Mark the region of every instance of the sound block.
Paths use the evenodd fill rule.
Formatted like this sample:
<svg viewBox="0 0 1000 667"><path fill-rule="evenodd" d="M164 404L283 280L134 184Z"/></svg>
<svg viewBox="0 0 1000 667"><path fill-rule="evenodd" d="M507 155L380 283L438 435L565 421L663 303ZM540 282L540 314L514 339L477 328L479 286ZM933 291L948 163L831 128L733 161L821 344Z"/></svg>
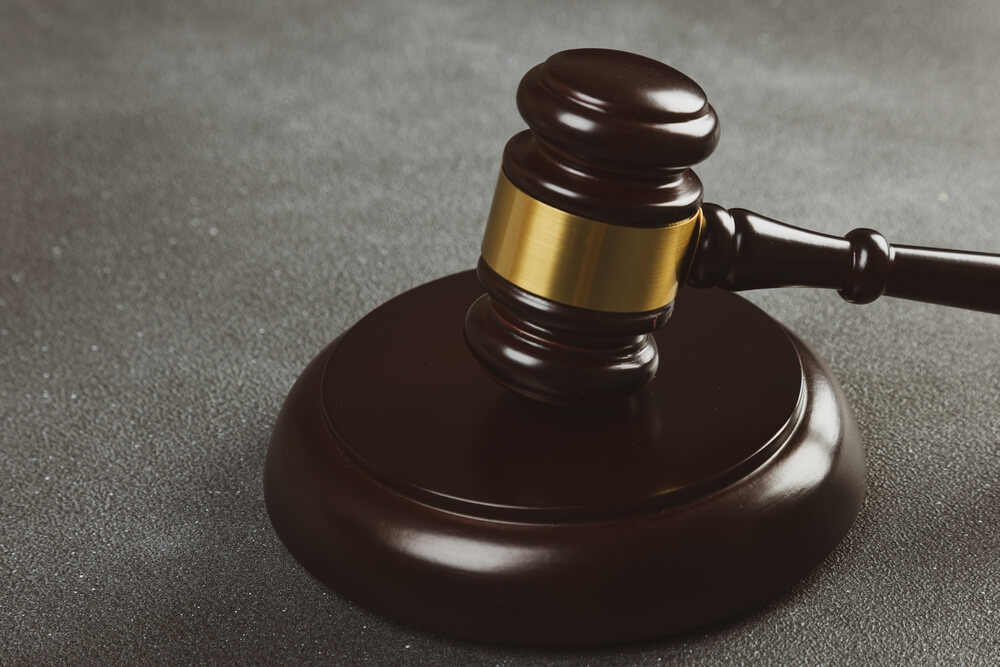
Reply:
<svg viewBox="0 0 1000 667"><path fill-rule="evenodd" d="M463 317L482 289L471 270L428 283L391 300L362 319L313 359L291 390L273 432L265 469L265 498L270 517L282 541L307 570L340 593L386 615L421 628L473 640L541 646L584 646L645 639L699 628L757 607L799 579L834 547L851 526L864 496L865 464L856 425L833 378L803 343L756 307L731 292L683 289L671 321L655 334L661 357L658 375L641 393L622 403L599 409L558 408L532 402L495 385L479 367L463 341Z"/></svg>

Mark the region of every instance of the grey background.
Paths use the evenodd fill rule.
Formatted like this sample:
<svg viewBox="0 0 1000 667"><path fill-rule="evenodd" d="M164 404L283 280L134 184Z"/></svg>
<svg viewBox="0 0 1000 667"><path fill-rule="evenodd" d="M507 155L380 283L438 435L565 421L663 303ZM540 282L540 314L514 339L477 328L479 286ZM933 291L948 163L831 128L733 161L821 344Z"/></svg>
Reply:
<svg viewBox="0 0 1000 667"><path fill-rule="evenodd" d="M1000 5L993 2L691 2L235 2L57 3L3 2L0 11L0 663L343 663L347 664L738 663L889 663L996 664L1000 659L1000 317L889 300L851 307L831 292L784 290L750 296L815 347L841 380L867 440L871 487L856 525L841 546L805 581L763 611L720 628L672 640L587 652L537 652L461 643L400 627L327 591L298 566L277 541L264 511L260 476L270 427L293 379L320 347L381 301L428 280L473 266L503 144L521 125L512 100L525 70L563 47L604 46L636 51L672 63L702 84L723 120L722 144L699 170L708 199L836 233L873 225L898 242L1000 251L1000 75Z"/></svg>

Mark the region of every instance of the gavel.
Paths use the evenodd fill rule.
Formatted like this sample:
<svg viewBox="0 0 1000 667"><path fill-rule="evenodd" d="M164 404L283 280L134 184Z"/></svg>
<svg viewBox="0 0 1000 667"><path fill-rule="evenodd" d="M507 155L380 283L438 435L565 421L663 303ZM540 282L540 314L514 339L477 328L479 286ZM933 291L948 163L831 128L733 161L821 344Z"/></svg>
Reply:
<svg viewBox="0 0 1000 667"><path fill-rule="evenodd" d="M526 74L517 91L517 104L529 127L507 143L477 268L427 282L380 305L331 342L305 369L289 393L272 433L263 484L269 515L288 550L322 581L366 606L422 628L476 640L544 646L582 646L645 639L696 629L764 605L819 563L849 530L864 501L866 470L861 434L836 379L804 341L760 309L728 291L796 284L835 288L848 301L865 304L882 294L1000 312L1000 256L891 245L877 232L861 228L839 238L800 229L742 210L702 204L702 185L689 167L709 156L719 139L718 117L695 82L664 64L629 53L589 49L560 52ZM658 378L658 343L666 361Z"/></svg>
<svg viewBox="0 0 1000 667"><path fill-rule="evenodd" d="M719 121L703 90L687 76L660 62L636 54L602 49L581 49L559 52L525 74L517 90L517 107L529 128L508 140L485 232L476 274L487 293L472 304L465 321L466 344L487 373L500 384L526 397L557 405L590 405L623 399L641 390L657 373L658 353L652 332L669 321L680 287L744 290L788 286L833 287L846 301L864 305L884 295L1000 314L1000 255L890 244L880 232L861 227L840 238L795 227L744 209L727 209L702 202L702 184L690 167L710 156L719 139Z"/></svg>

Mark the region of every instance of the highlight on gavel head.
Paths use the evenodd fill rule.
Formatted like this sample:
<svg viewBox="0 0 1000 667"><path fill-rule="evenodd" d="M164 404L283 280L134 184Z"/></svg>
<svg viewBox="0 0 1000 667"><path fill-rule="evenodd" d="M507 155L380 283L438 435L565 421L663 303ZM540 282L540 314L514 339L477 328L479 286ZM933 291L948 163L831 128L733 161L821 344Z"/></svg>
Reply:
<svg viewBox="0 0 1000 667"><path fill-rule="evenodd" d="M638 55L601 48L559 52L524 75L517 92L517 106L529 129L512 137L506 145L493 203L487 221L477 273L487 293L473 304L466 317L466 339L472 353L495 381L525 396L553 404L592 404L627 397L644 387L656 374L658 354L651 332L666 322L701 224L702 186L690 166L708 157L718 142L718 119L700 87L685 75L660 62Z"/></svg>

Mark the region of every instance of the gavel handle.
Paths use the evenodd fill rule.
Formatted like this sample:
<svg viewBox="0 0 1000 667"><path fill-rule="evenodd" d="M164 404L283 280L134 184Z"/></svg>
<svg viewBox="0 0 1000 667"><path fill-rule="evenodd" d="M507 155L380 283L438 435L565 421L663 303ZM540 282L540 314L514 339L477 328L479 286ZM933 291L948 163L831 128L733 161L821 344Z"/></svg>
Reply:
<svg viewBox="0 0 1000 667"><path fill-rule="evenodd" d="M1000 314L1000 255L889 244L880 233L870 229L855 229L842 238L805 230L741 209L725 209L713 204L705 204L702 209L704 222L691 262L687 284L697 287L717 286L732 290L742 290L787 286L811 286L837 289L845 300L855 303L868 303L884 295Z"/></svg>

